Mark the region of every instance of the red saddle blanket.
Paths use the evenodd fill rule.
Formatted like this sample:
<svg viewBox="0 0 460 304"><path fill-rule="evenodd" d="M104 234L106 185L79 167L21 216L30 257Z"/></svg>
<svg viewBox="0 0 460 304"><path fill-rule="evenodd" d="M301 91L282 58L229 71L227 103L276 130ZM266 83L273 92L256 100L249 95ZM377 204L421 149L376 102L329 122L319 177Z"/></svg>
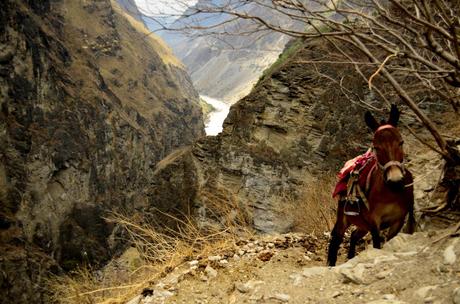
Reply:
<svg viewBox="0 0 460 304"><path fill-rule="evenodd" d="M371 172L376 162L376 159L374 154L370 148L367 152L352 159L346 162L344 166L338 174L338 181L336 185L333 193L333 197L339 195L343 196L347 195L347 184L351 173L356 170L360 171L359 176L359 184L362 190L366 192L367 177Z"/></svg>

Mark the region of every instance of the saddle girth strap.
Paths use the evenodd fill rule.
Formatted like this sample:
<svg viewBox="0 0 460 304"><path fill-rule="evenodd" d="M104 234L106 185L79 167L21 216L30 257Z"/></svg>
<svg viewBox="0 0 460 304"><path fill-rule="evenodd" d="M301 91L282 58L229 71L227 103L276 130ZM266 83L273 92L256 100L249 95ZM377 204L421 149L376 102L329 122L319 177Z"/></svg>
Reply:
<svg viewBox="0 0 460 304"><path fill-rule="evenodd" d="M370 210L369 203L364 192L362 191L361 187L358 182L358 184L356 186L361 199L363 202L367 210Z"/></svg>
<svg viewBox="0 0 460 304"><path fill-rule="evenodd" d="M352 172L349 178L347 185L347 194L346 198L347 202L349 202L353 204L356 202L358 205L358 211L359 209L359 200L360 198L367 210L369 210L369 203L366 196L364 192L359 184L359 174L360 172L355 171L353 172ZM347 212L350 214L344 213L348 215L352 215L354 216L359 215L359 211L358 213L354 212Z"/></svg>

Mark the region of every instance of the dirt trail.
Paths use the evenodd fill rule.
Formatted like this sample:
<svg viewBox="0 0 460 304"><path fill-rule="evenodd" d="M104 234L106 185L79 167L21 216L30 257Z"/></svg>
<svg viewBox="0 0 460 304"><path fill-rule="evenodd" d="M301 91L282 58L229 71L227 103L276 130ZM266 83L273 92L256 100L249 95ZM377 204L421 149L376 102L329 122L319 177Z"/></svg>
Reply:
<svg viewBox="0 0 460 304"><path fill-rule="evenodd" d="M355 258L334 268L325 267L325 255L328 236L318 238L311 235L290 234L286 235L270 236L240 242L237 250L218 256L210 256L187 262L177 268L160 282L144 290L143 294L131 300L128 304L154 303L376 303L460 303L460 237L451 237L435 242L445 231L416 233L412 236L401 234L386 244L382 250L369 248L362 252ZM342 263L346 251L342 248Z"/></svg>

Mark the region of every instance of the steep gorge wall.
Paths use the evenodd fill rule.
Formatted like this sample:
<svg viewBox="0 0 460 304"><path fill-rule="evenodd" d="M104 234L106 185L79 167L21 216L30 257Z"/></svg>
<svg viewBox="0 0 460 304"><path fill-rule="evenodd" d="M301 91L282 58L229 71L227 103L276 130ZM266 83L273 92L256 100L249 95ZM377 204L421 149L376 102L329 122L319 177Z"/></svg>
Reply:
<svg viewBox="0 0 460 304"><path fill-rule="evenodd" d="M258 84L249 95L232 106L225 122L223 132L215 137L208 137L198 141L192 148L162 161L156 168L155 186L150 189L160 205L165 205L173 196L177 206L190 206L197 216L205 222L210 218L221 224L223 217L219 218L218 209L222 210L226 205L249 211L252 215L253 226L261 232L285 232L291 230L293 214L285 214L283 209L287 203L298 203L304 190L318 181L337 172L346 160L366 151L370 147L371 135L363 120L366 109L363 102L376 108L376 114L386 119L385 103L369 91L367 82L360 77L351 66L323 64L313 65L304 62L323 59L325 53L333 52L333 48L320 41L308 41L283 64L276 68L262 80ZM401 120L423 135L422 129L409 111L405 111ZM442 112L442 102L430 101L424 105L435 105L430 114L440 126L447 121L436 119L435 112ZM413 146L414 138L406 136L406 146ZM342 79L341 84L330 79ZM327 193L331 193L332 189L323 189ZM397 102L397 97L390 100ZM379 107L383 113L378 113Z"/></svg>
<svg viewBox="0 0 460 304"><path fill-rule="evenodd" d="M70 269L82 262L103 263L122 247L123 239L116 227L104 219L110 211L134 213L137 207L151 201L147 193L156 163L174 149L191 143L197 138L204 135L204 127L197 94L183 68L154 38L150 39L136 29L139 25L125 17L117 6L109 1L26 1L13 0L2 3L0 14L0 237L1 303L33 303L48 302L43 298L44 284L41 276L48 271L58 271L59 267Z"/></svg>
<svg viewBox="0 0 460 304"><path fill-rule="evenodd" d="M324 176L336 171L344 160L366 150L370 135L362 120L365 109L357 103L351 103L343 94L338 85L324 79L315 70L297 62L298 60L318 56L328 48L313 43L306 45L286 63L260 82L249 95L232 106L229 115L225 121L223 132L215 137L208 137L198 141L192 148L163 161L157 166L156 185L149 190L154 191L153 195L163 206L174 193L189 193L187 197L175 195L177 205L191 203L198 215L211 218L215 210L206 211L215 198L220 197L219 204L237 203L241 209L247 208L253 217L253 224L256 229L263 232L286 232L292 228L292 222L289 217L281 216L280 212L289 199L297 200L306 186ZM350 70L330 70L339 77L343 76L362 98L366 95L365 84L350 74ZM183 191L183 185L193 185L193 191Z"/></svg>

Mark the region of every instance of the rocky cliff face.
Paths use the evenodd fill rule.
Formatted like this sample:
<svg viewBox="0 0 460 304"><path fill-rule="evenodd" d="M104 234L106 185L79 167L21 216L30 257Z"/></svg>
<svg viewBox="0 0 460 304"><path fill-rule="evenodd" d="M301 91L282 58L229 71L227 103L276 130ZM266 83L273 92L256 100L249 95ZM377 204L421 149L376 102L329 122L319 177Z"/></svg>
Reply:
<svg viewBox="0 0 460 304"><path fill-rule="evenodd" d="M122 246L123 240L115 227L104 218L114 211L133 213L137 207L150 200L146 194L156 163L175 148L189 144L205 133L197 94L180 64L156 38L148 38L137 30L140 26L133 18L125 17L118 6L108 1L63 1L7 1L2 4L0 16L0 244L2 253L0 267L2 274L0 281L1 303L31 303L44 302L42 274L51 270L70 269L82 262L97 264L106 261Z"/></svg>
<svg viewBox="0 0 460 304"><path fill-rule="evenodd" d="M192 148L161 162L156 170L156 185L152 190L160 205L166 205L173 195L176 205L195 206L196 214L206 219L213 218L221 222L214 205L229 206L233 204L252 213L254 227L261 232L286 232L292 228L291 216L281 213L289 200L295 202L301 199L301 190L327 175L334 174L339 170L344 161L366 151L371 143L371 134L363 120L365 109L362 103L384 110L383 102L369 92L367 83L355 74L352 67L322 64L314 66L305 62L320 58L324 53L333 50L325 44L311 41L306 43L282 65L262 80L249 95L231 107L230 113L224 124L224 131L216 137L207 137L197 142ZM404 113L402 121L418 129L415 119ZM414 139L407 136L406 145L412 148ZM342 85L330 79L342 79ZM328 188L325 192L333 191Z"/></svg>
<svg viewBox="0 0 460 304"><path fill-rule="evenodd" d="M338 87L319 76L314 69L306 69L305 65L295 61L300 58L313 57L325 48L314 44L301 49L289 62L259 83L252 93L232 107L229 115L224 124L224 131L216 137L207 137L197 142L192 148L161 162L157 169L156 180L160 180L152 190L156 198L164 205L174 193L187 193L186 197L182 195L173 200L178 204L192 202L206 217L206 204L210 203L209 194L222 198L221 204L227 204L233 200L252 211L254 228L264 232L288 231L292 224L288 218L279 216L279 212L288 198L297 198L300 190L318 177L338 168L345 159L365 150L370 135L361 120L364 110L359 104L351 104L344 96ZM349 82L364 99L365 92L363 83L350 77ZM345 77L349 71L334 71ZM193 191L183 191L182 187L192 187Z"/></svg>

